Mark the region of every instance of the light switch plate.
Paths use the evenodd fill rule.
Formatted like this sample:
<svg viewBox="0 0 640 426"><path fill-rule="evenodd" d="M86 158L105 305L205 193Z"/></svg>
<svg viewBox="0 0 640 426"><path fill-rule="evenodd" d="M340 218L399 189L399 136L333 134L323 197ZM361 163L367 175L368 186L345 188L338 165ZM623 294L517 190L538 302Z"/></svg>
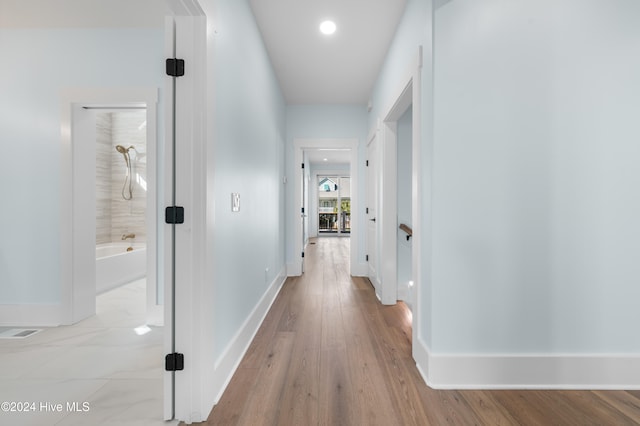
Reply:
<svg viewBox="0 0 640 426"><path fill-rule="evenodd" d="M239 212L240 208L240 194L238 193L233 193L231 194L232 204L232 212Z"/></svg>

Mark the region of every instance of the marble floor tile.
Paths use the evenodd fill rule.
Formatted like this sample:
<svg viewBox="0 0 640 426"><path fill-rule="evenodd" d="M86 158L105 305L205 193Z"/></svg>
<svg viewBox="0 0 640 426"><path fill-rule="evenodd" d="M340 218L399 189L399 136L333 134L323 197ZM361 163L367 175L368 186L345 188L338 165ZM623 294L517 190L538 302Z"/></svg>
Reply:
<svg viewBox="0 0 640 426"><path fill-rule="evenodd" d="M167 423L153 413L162 412L162 379L149 379L145 380L111 380L87 399L88 411L72 413L56 424L61 426L106 425L112 424L123 425L162 425Z"/></svg>
<svg viewBox="0 0 640 426"><path fill-rule="evenodd" d="M164 332L162 327L151 327L148 333L139 336L133 329L145 324L146 308L146 280L139 280L98 296L96 302L97 315L73 325L49 328L25 339L0 339L0 401L28 403L36 411L26 412L0 412L0 425L24 426L71 425L170 425L178 422L163 422L163 352Z"/></svg>

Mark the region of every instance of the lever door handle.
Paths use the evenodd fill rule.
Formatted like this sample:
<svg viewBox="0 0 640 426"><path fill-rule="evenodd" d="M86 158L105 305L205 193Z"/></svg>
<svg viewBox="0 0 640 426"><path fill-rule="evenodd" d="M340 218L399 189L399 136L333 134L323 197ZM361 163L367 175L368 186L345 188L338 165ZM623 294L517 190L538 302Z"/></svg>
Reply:
<svg viewBox="0 0 640 426"><path fill-rule="evenodd" d="M371 220L369 221L376 222L376 218L373 218L368 220Z"/></svg>

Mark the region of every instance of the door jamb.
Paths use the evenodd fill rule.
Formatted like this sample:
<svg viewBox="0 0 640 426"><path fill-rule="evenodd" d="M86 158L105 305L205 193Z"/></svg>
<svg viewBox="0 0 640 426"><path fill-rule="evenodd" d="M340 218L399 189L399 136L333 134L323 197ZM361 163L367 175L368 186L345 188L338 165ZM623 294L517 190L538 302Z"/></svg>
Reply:
<svg viewBox="0 0 640 426"><path fill-rule="evenodd" d="M71 88L63 91L61 97L61 202L60 229L61 299L59 318L60 324L73 324L95 313L96 287L89 288L91 283L95 283L95 256L94 252L95 248L95 215L86 218L86 200L89 196L80 197L76 190L78 172L88 172L88 167L78 170L79 164L73 159L78 157L79 144L74 141L74 110L83 106L98 105L117 108L131 104L145 103L147 110L147 158L156 158L157 136L157 110L158 88ZM157 264L156 259L156 195L152 189L147 194L146 218L148 239L147 256L147 273L152 275L150 281L155 281ZM157 186L155 169L151 166L147 171L151 189ZM96 180L94 176L85 182L90 184ZM153 297L149 291L152 286L148 286L148 298ZM94 188L90 194L96 194ZM155 295L155 287L151 292ZM95 166L92 174L95 176ZM95 197L93 204L95 212Z"/></svg>
<svg viewBox="0 0 640 426"><path fill-rule="evenodd" d="M385 190L395 194L397 159L397 122L410 105L412 106L412 224L413 231L412 246L412 277L413 285L409 290L409 297L413 297L412 355L419 365L427 367L428 363L420 349L421 341L424 310L428 306L423 306L421 298L424 283L423 278L423 271L429 272L431 265L422 265L423 250L428 251L429 245L423 247L423 235L431 236L431 221L423 223L422 218L423 210L422 205L425 188L423 184L423 174L431 174L431 165L421 164L422 146L421 148L422 90L421 76L423 59L422 46L419 45L417 54L407 70L388 106L384 111L380 132L385 157L393 158L393 161L385 161L383 171L383 182L385 182ZM397 295L397 213L397 200L396 196L384 200L381 207L386 209L384 213L385 222L381 225L386 241L383 241L383 246L387 251L381 256L393 256L393 262L382 267L384 275L383 288L383 296ZM388 177L392 177L393 183L388 182Z"/></svg>

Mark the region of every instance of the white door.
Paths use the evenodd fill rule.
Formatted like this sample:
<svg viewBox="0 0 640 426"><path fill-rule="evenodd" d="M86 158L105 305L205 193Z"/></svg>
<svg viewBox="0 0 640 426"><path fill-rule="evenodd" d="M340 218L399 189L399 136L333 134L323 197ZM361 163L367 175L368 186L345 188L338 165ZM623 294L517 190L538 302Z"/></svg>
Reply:
<svg viewBox="0 0 640 426"><path fill-rule="evenodd" d="M366 202L367 224L367 254L368 276L376 291L376 295L380 293L380 284L378 266L378 223L377 219L378 207L378 195L379 189L378 176L377 143L375 136L369 143L367 147L367 195Z"/></svg>
<svg viewBox="0 0 640 426"><path fill-rule="evenodd" d="M164 291L164 354L176 353L175 335L175 224L164 224L164 276L165 280ZM165 149L165 202L167 206L176 204L176 188L175 179L176 163L175 159L176 127L176 85L173 77L167 77L166 98ZM171 420L175 419L175 371L164 371L164 420ZM176 58L176 22L168 17L165 24L167 43L165 47L167 58Z"/></svg>

